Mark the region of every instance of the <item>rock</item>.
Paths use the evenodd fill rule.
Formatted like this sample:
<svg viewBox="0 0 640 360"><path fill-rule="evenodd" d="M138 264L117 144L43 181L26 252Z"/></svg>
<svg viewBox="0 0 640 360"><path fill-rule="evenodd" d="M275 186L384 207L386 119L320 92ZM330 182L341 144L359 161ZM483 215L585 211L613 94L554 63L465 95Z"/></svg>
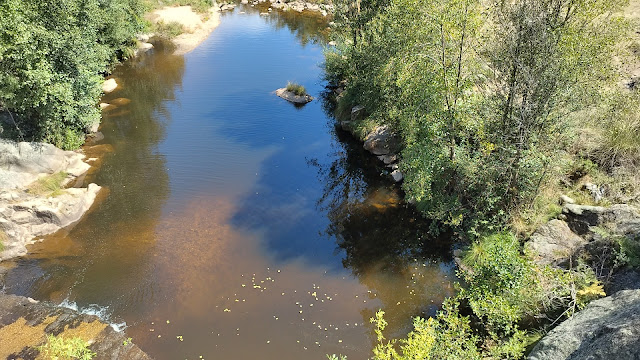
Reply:
<svg viewBox="0 0 640 360"><path fill-rule="evenodd" d="M6 140L0 140L0 190L12 190L25 187L40 177L46 175L64 171L74 176L80 176L91 167L83 162L84 155L74 152L61 150L50 144L22 142L18 143Z"/></svg>
<svg viewBox="0 0 640 360"><path fill-rule="evenodd" d="M105 81L102 86L102 89L104 93L109 93L114 91L118 86L118 85L115 79L112 78Z"/></svg>
<svg viewBox="0 0 640 360"><path fill-rule="evenodd" d="M403 179L403 175L400 171L396 169L391 174L392 177L395 182L401 182Z"/></svg>
<svg viewBox="0 0 640 360"><path fill-rule="evenodd" d="M335 41L331 41L327 44L330 46L336 46L337 44L337 42Z"/></svg>
<svg viewBox="0 0 640 360"><path fill-rule="evenodd" d="M143 53L148 51L154 48L154 45L150 43L146 42L139 42L138 45L138 50L137 48L138 53Z"/></svg>
<svg viewBox="0 0 640 360"><path fill-rule="evenodd" d="M85 130L86 133L90 134L98 132L99 127L100 123L99 121L96 121L89 125L88 125L86 129Z"/></svg>
<svg viewBox="0 0 640 360"><path fill-rule="evenodd" d="M250 2L247 0L242 0L241 3L242 4L246 5L247 4Z"/></svg>
<svg viewBox="0 0 640 360"><path fill-rule="evenodd" d="M100 103L99 106L101 110L106 108L110 106L110 104L108 103Z"/></svg>
<svg viewBox="0 0 640 360"><path fill-rule="evenodd" d="M153 35L154 34L137 34L136 37L137 40L144 43L148 42Z"/></svg>
<svg viewBox="0 0 640 360"><path fill-rule="evenodd" d="M364 148L375 155L387 155L397 153L399 149L400 143L399 139L396 134L392 133L390 129L387 125L377 127L374 131L373 131L366 136L364 144Z"/></svg>
<svg viewBox="0 0 640 360"><path fill-rule="evenodd" d="M383 161L385 165L388 165L394 163L398 161L398 157L396 154L393 154L389 155L381 155L376 157L381 161Z"/></svg>
<svg viewBox="0 0 640 360"><path fill-rule="evenodd" d="M352 123L353 122L344 120L345 121L341 121L340 124L341 128L345 131L351 132L352 128Z"/></svg>
<svg viewBox="0 0 640 360"><path fill-rule="evenodd" d="M89 349L96 353L95 360L117 359L122 360L146 360L151 358L131 342L125 334L117 331L110 325L94 315L83 314L77 311L19 296L0 294L0 338L3 342L0 348L0 357L10 359L35 359L39 353L38 346L43 345L47 335L77 336L90 343Z"/></svg>
<svg viewBox="0 0 640 360"><path fill-rule="evenodd" d="M591 302L586 308L562 323L546 335L534 348L528 356L528 360L581 360L586 359L597 360L601 359L636 360L640 357L640 343L638 339L640 335L640 290L623 290L613 295Z"/></svg>
<svg viewBox="0 0 640 360"><path fill-rule="evenodd" d="M286 88L281 88L276 90L276 95L282 98L295 104L306 104L312 101L314 98L307 94L302 96L296 95L292 92L286 90Z"/></svg>
<svg viewBox="0 0 640 360"><path fill-rule="evenodd" d="M101 187L95 184L89 184L88 188L71 188L62 190L60 195L49 197L33 196L25 195L18 202L6 203L0 203L0 227L8 237L4 242L4 251L0 252L0 261L19 256L24 256L27 252L26 246L33 242L34 238L53 233L78 221L87 212L94 202Z"/></svg>
<svg viewBox="0 0 640 360"><path fill-rule="evenodd" d="M366 115L366 111L364 106L360 105L356 105L358 106L353 107L351 111L351 121L358 121L364 119Z"/></svg>
<svg viewBox="0 0 640 360"><path fill-rule="evenodd" d="M590 183L586 183L583 185L583 189L588 191L591 195L595 202L599 202L603 199L605 190L604 187L598 187L597 185Z"/></svg>
<svg viewBox="0 0 640 360"><path fill-rule="evenodd" d="M575 204L575 200L564 194L560 196L560 201L561 205L568 204Z"/></svg>
<svg viewBox="0 0 640 360"><path fill-rule="evenodd" d="M632 206L624 204L613 205L607 208L598 206L568 204L563 207L563 214L565 214L570 227L576 233L580 235L586 234L590 232L590 227L597 226L605 226L616 233L622 235L628 235L640 233L640 211L636 208Z"/></svg>
<svg viewBox="0 0 640 360"><path fill-rule="evenodd" d="M587 241L571 231L571 230L565 221L553 219L536 230L525 245L525 249L534 255L534 261L542 265L549 265L561 266L566 265L567 261L575 255L578 251L584 247Z"/></svg>

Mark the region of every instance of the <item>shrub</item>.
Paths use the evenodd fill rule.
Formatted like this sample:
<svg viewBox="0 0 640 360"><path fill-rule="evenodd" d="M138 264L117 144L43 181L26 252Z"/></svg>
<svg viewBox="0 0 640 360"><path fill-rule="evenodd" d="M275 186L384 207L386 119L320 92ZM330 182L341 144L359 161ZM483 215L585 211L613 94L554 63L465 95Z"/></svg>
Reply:
<svg viewBox="0 0 640 360"><path fill-rule="evenodd" d="M161 21L153 24L153 31L159 36L169 39L175 38L185 32L183 25L177 22L170 22L166 23Z"/></svg>
<svg viewBox="0 0 640 360"><path fill-rule="evenodd" d="M303 96L307 94L305 87L299 84L291 82L288 82L287 87L286 85L286 90L293 93L298 96Z"/></svg>
<svg viewBox="0 0 640 360"><path fill-rule="evenodd" d="M47 343L39 348L40 352L50 359L65 360L90 360L97 354L88 348L89 344L85 341L78 337L68 338L64 338L60 336L47 335Z"/></svg>

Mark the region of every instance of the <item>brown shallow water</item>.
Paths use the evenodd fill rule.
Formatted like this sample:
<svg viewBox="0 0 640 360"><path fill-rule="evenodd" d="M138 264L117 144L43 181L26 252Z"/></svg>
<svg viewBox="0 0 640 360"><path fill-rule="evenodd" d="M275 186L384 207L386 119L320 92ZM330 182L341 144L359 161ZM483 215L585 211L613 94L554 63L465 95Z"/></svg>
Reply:
<svg viewBox="0 0 640 360"><path fill-rule="evenodd" d="M5 279L6 291L98 312L114 323L126 323L126 331L141 348L157 359L246 359L251 358L276 359L325 358L325 354L345 354L352 360L369 358L375 335L369 320L378 309L386 310L390 336L401 336L410 330L411 316L432 314L452 290L453 268L445 243L424 236L429 224L402 202L397 188L380 177L374 160L346 135L336 130L322 101L315 101L302 108L293 107L271 93L289 80L299 81L318 99L324 87L321 79L322 43L326 25L321 18L293 14L261 16L250 8L240 8L222 18L221 25L201 47L184 57L172 56L159 45L154 52L118 68L114 74L123 87L103 99L118 104L107 111L101 129L106 138L86 150L90 157L99 158L87 179L107 188L92 211L78 224L32 246L28 256L17 260Z"/></svg>

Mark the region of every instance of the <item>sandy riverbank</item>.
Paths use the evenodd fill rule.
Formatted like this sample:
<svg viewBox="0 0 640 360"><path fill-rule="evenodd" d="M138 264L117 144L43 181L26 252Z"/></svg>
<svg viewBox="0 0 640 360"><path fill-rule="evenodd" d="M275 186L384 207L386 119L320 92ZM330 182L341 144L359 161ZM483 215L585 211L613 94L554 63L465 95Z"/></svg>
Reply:
<svg viewBox="0 0 640 360"><path fill-rule="evenodd" d="M220 23L219 7L214 7L210 8L207 14L198 14L189 6L180 6L176 7L166 7L154 11L149 15L149 19L155 23L162 22L166 24L173 23L180 23L186 32L172 39L176 47L175 54L182 55L187 53L193 50L207 38L210 34Z"/></svg>

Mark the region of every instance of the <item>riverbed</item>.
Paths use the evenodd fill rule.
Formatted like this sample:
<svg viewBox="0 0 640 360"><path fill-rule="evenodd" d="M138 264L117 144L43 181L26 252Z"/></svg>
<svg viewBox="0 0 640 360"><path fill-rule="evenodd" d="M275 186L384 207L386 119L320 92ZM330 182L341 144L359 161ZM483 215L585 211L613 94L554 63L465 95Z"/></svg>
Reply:
<svg viewBox="0 0 640 360"><path fill-rule="evenodd" d="M172 55L171 47L160 44L152 51L118 67L113 75L121 86L102 101L119 104L106 110L100 130L106 138L86 150L89 156L99 156L99 167L85 179L106 188L100 200L81 222L31 246L29 255L14 261L14 267L5 277L5 292L95 311L124 329L137 345L155 359L278 359L325 358L325 354L344 354L351 360L369 358L376 338L369 320L379 308L385 311L391 337L407 334L413 316L433 314L445 297L451 295L454 270L446 240L426 237L429 224L403 202L399 188L381 175L376 159L365 152L359 144L338 129L322 96L325 89L321 68L328 24L323 16L290 12L259 15L261 11L247 5L221 15L221 24L203 44L185 56ZM289 81L301 83L316 100L302 107L293 106L273 93Z"/></svg>

